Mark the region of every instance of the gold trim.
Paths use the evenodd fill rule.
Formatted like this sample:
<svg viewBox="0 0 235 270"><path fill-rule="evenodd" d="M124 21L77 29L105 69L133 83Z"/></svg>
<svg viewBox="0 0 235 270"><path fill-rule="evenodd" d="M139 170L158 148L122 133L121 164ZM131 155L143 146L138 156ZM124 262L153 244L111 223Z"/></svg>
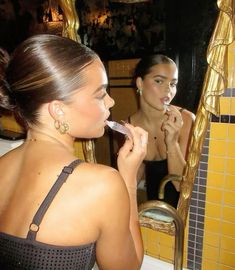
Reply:
<svg viewBox="0 0 235 270"><path fill-rule="evenodd" d="M175 241L174 264L174 270L182 270L183 264L183 258L184 236L184 224L181 218L178 214L175 208L168 204L164 202L160 201L150 201L140 206L139 211L140 220L142 220L142 225L144 220L145 221L147 226L146 227L156 230L160 230L159 229L158 225L160 225L158 218L159 218L159 212L161 216L162 214L163 213L170 217L170 218L174 221L170 223L166 223L173 229L172 234L176 234ZM150 216L147 214L151 211L153 211ZM164 224L164 222L161 223Z"/></svg>
<svg viewBox="0 0 235 270"><path fill-rule="evenodd" d="M60 6L63 12L63 29L62 36L67 37L78 42L79 44L81 41L79 34L78 36L79 22L78 16L77 14L75 5L76 1L74 0L58 0Z"/></svg>

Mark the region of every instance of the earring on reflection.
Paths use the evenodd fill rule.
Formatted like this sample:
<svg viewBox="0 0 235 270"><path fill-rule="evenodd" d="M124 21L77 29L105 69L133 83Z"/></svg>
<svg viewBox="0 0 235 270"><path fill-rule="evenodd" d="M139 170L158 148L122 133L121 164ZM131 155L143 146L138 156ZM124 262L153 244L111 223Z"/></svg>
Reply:
<svg viewBox="0 0 235 270"><path fill-rule="evenodd" d="M69 130L69 126L68 124L64 122L60 122L59 120L55 120L54 125L54 126L56 129L57 130L62 134L68 133L66 132Z"/></svg>
<svg viewBox="0 0 235 270"><path fill-rule="evenodd" d="M138 87L137 92L141 97L142 93L142 89L139 89Z"/></svg>

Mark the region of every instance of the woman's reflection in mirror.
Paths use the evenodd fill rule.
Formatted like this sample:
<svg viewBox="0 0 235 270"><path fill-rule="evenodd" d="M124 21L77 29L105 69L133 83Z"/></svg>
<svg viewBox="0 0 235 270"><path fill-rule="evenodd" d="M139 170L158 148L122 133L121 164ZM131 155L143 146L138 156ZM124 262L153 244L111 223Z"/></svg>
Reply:
<svg viewBox="0 0 235 270"><path fill-rule="evenodd" d="M138 181L146 188L147 200L154 200L159 199L158 194L159 184L162 178L168 174L182 175L186 164L188 145L190 140L191 132L195 117L193 113L183 108L176 106L170 104L175 96L177 91L178 73L178 69L174 61L165 55L156 54L142 58L137 64L134 74L133 81L137 89L137 93L139 97L139 109L133 114L128 117L128 121L135 126L140 126L149 132L148 141L147 154L138 172ZM179 196L180 186L180 182L168 182L165 187L164 200L165 201L175 207L177 207Z"/></svg>

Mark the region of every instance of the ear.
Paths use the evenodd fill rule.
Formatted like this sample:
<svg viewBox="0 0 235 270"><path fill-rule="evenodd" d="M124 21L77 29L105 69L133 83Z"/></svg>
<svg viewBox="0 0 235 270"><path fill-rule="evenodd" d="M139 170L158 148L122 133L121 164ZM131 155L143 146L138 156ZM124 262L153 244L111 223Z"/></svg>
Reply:
<svg viewBox="0 0 235 270"><path fill-rule="evenodd" d="M64 115L64 111L63 109L64 105L61 101L55 100L51 101L48 105L48 109L49 113L54 120L56 120L60 118L60 117Z"/></svg>
<svg viewBox="0 0 235 270"><path fill-rule="evenodd" d="M136 82L136 84L137 88L142 90L143 86L143 81L141 77L137 77Z"/></svg>

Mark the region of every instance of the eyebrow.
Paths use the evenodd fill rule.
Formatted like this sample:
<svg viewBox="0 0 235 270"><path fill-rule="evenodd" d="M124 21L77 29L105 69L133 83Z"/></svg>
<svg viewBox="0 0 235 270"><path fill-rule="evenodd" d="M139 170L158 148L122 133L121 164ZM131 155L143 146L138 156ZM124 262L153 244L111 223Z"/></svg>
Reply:
<svg viewBox="0 0 235 270"><path fill-rule="evenodd" d="M159 77L163 79L169 79L165 76L161 75L155 75L154 78ZM173 77L172 81L178 81L178 79L174 78Z"/></svg>
<svg viewBox="0 0 235 270"><path fill-rule="evenodd" d="M108 86L108 84L103 84L99 86L94 92L94 94L95 94L104 88L107 88Z"/></svg>

